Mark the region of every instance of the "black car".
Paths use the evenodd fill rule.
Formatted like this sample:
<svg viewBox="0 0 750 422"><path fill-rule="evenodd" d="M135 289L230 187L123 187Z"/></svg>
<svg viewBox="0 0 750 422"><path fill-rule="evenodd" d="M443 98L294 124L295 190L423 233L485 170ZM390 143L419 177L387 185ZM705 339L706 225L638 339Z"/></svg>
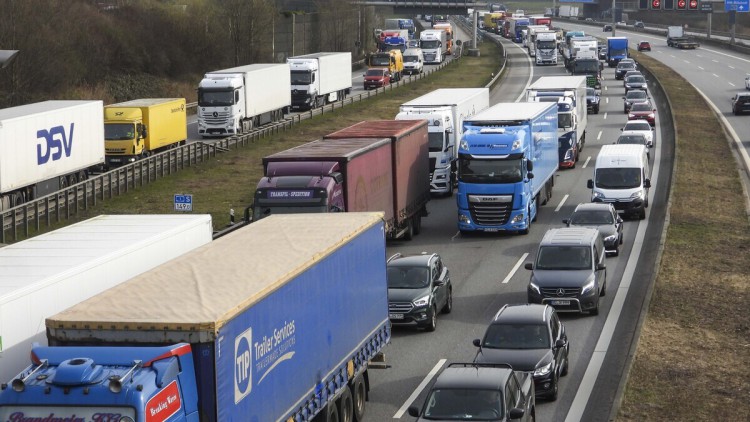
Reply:
<svg viewBox="0 0 750 422"><path fill-rule="evenodd" d="M738 115L750 112L750 93L737 93L731 100L732 107L732 111L734 115Z"/></svg>
<svg viewBox="0 0 750 422"><path fill-rule="evenodd" d="M624 113L627 114L634 103L642 102L646 102L650 103L650 97L646 91L641 89L630 89L623 98L624 102Z"/></svg>
<svg viewBox="0 0 750 422"><path fill-rule="evenodd" d="M591 87L586 87L587 99L587 111L589 111L593 114L598 114L600 107L600 95L599 91Z"/></svg>
<svg viewBox="0 0 750 422"><path fill-rule="evenodd" d="M533 373L536 397L545 397L551 400L556 400L558 395L558 378L567 374L569 363L569 344L565 330L553 306L538 304L513 304L503 306L492 319L482 339L476 339L472 342L479 349L474 360L477 363L507 363L517 370Z"/></svg>
<svg viewBox="0 0 750 422"><path fill-rule="evenodd" d="M637 67L634 61L627 61L621 60L618 64L615 70L615 79L619 80L623 79L626 72L632 70L637 70Z"/></svg>
<svg viewBox="0 0 750 422"><path fill-rule="evenodd" d="M416 323L416 325L429 331L434 331L436 327L437 313L450 313L452 309L452 286L448 268L444 265L440 256L436 253L406 256L397 253L387 260L387 279L388 287L389 319L393 324L408 323Z"/></svg>
<svg viewBox="0 0 750 422"><path fill-rule="evenodd" d="M598 47L598 56L599 60L606 60L607 56L607 47L606 45L602 45Z"/></svg>
<svg viewBox="0 0 750 422"><path fill-rule="evenodd" d="M634 25L634 28L645 28L645 26L643 22L641 21L635 21Z"/></svg>
<svg viewBox="0 0 750 422"><path fill-rule="evenodd" d="M628 76L625 80L625 85L624 83L626 93L632 89L640 89L646 91L647 89L647 81L644 76L640 75L634 75Z"/></svg>
<svg viewBox="0 0 750 422"><path fill-rule="evenodd" d="M603 26L603 32L612 32L613 30L613 29L612 25L608 24L607 24Z"/></svg>
<svg viewBox="0 0 750 422"><path fill-rule="evenodd" d="M569 227L574 226L580 226L595 227L598 229L605 246L605 252L617 256L619 253L619 247L623 242L623 221L612 204L608 203L582 203L575 207L574 211L568 219L564 219L563 223Z"/></svg>

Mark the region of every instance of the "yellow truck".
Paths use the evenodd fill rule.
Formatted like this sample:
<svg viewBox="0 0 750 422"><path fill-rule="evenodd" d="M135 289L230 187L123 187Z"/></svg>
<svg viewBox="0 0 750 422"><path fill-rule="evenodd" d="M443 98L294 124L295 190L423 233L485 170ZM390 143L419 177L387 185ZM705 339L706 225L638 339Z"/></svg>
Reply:
<svg viewBox="0 0 750 422"><path fill-rule="evenodd" d="M110 105L104 107L105 158L107 167L115 167L133 162L149 155L185 144L187 136L186 100L182 98L160 98L158 99L138 99Z"/></svg>
<svg viewBox="0 0 750 422"><path fill-rule="evenodd" d="M504 20L506 15L505 12L493 12L484 14L484 27L486 31L498 34L500 33L499 28L504 24Z"/></svg>
<svg viewBox="0 0 750 422"><path fill-rule="evenodd" d="M404 68L403 61L403 56L401 50L391 50L384 52L378 52L370 54L368 62L368 66L371 68L386 68L390 71L392 81L396 81L401 80Z"/></svg>
<svg viewBox="0 0 750 422"><path fill-rule="evenodd" d="M445 50L445 54L452 55L453 51L452 52L453 40L453 28L451 24L447 22L442 23L434 24L433 29L445 31L446 35L446 41L447 39Z"/></svg>

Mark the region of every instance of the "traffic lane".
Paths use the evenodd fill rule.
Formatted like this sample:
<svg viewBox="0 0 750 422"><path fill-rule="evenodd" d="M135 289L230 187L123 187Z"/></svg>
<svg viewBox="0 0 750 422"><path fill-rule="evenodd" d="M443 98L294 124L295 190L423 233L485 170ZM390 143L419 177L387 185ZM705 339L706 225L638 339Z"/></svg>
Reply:
<svg viewBox="0 0 750 422"><path fill-rule="evenodd" d="M523 95L526 87L529 83L533 75L534 70L528 55L520 45L506 39L495 34L485 33L485 38L499 39L503 46L506 57L506 73L502 77L501 83L495 85L497 89L492 89L490 93L490 104L492 105L503 102L514 102L520 99ZM484 42L493 42L486 39Z"/></svg>

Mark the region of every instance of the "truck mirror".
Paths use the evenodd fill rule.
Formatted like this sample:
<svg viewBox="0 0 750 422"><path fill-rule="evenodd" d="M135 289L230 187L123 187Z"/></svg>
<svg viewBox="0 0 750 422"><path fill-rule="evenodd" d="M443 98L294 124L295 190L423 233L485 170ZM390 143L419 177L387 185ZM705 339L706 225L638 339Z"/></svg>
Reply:
<svg viewBox="0 0 750 422"><path fill-rule="evenodd" d="M533 161L529 160L527 160L527 171L529 171L529 172L533 170L534 164L533 166Z"/></svg>
<svg viewBox="0 0 750 422"><path fill-rule="evenodd" d="M462 45L462 41L460 40L456 40L455 43L457 46L461 46Z"/></svg>
<svg viewBox="0 0 750 422"><path fill-rule="evenodd" d="M589 179L587 182L587 186L589 189L593 189L594 185L593 184L593 180Z"/></svg>
<svg viewBox="0 0 750 422"><path fill-rule="evenodd" d="M534 178L534 174L532 172L528 172L527 174L527 178L529 179L533 179Z"/></svg>

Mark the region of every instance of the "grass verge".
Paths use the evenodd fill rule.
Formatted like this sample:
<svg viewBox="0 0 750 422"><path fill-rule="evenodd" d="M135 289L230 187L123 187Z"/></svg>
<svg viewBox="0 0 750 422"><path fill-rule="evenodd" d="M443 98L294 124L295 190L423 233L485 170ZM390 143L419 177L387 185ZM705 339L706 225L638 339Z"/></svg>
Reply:
<svg viewBox="0 0 750 422"><path fill-rule="evenodd" d="M635 58L657 77L672 104L676 133L676 159L667 235L650 304L618 417L622 421L722 420L729 421L750 420L750 366L750 316L748 312L750 276L747 270L750 266L750 231L740 179L732 152L722 128L699 93L677 73L645 55L640 54Z"/></svg>

